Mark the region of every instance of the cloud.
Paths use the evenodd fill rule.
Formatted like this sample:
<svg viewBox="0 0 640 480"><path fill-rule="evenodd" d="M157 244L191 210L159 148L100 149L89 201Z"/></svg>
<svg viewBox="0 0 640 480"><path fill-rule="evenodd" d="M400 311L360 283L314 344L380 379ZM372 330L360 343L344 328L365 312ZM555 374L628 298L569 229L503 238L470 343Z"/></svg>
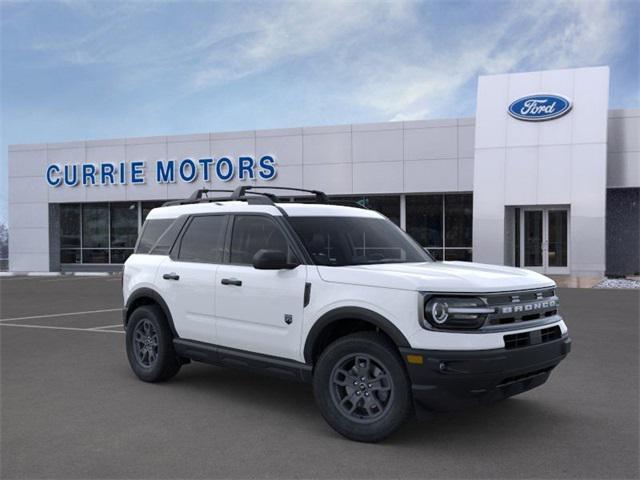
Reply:
<svg viewBox="0 0 640 480"><path fill-rule="evenodd" d="M371 79L357 91L356 98L360 104L379 110L390 120L409 120L432 116L453 115L451 104L457 100L461 89L482 74L501 73L519 70L543 70L601 64L624 45L624 18L613 2L572 1L568 2L516 2L495 15L493 23L457 29L454 38L449 39L445 55L427 56L421 61L399 55L387 55L384 70L387 74L383 76L367 75L372 57L365 58L360 66L362 76ZM429 51L429 41L418 37L415 41L424 43L423 50Z"/></svg>
<svg viewBox="0 0 640 480"><path fill-rule="evenodd" d="M78 17L78 27L52 33L42 32L31 41L30 48L45 53L52 64L66 64L78 67L106 66L113 76L113 87L132 91L149 82L166 81L177 97L196 95L251 77L276 72L303 79L316 89L332 90L331 95L356 109L369 109L376 118L400 120L459 114L451 105L458 104L461 92L481 74L601 64L624 45L624 17L619 5L612 1L547 1L500 3L472 2L468 4L436 2L429 4L408 1L378 2L326 2L192 3L189 16L177 4L154 2L105 3L64 0L60 5Z"/></svg>
<svg viewBox="0 0 640 480"><path fill-rule="evenodd" d="M224 42L218 39L207 47L202 70L194 77L192 84L195 88L205 88L271 69L285 62L308 57L323 52L330 54L338 54L341 49L348 48L353 38L364 34L375 35L380 24L391 18L405 18L405 11L409 4L403 0L390 3L374 2L356 3L340 1L322 2L298 2L278 4L281 8L277 9L270 8L266 11L260 10L250 15L244 20L253 27L230 42Z"/></svg>

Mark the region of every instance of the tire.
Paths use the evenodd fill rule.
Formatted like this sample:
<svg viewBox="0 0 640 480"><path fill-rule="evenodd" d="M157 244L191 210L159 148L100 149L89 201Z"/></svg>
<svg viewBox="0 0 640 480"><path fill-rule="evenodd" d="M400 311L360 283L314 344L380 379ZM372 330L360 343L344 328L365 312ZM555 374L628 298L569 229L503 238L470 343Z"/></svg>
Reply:
<svg viewBox="0 0 640 480"><path fill-rule="evenodd" d="M169 379L178 373L181 363L173 347L173 336L165 317L160 307L156 305L143 305L133 311L127 324L126 335L126 350L129 363L133 371L139 379L148 382L161 382Z"/></svg>
<svg viewBox="0 0 640 480"><path fill-rule="evenodd" d="M387 437L399 428L413 412L413 405L409 378L395 346L387 337L375 332L359 332L340 338L328 346L322 353L316 364L313 381L315 399L322 415L329 425L339 433L349 439L362 442L377 442Z"/></svg>

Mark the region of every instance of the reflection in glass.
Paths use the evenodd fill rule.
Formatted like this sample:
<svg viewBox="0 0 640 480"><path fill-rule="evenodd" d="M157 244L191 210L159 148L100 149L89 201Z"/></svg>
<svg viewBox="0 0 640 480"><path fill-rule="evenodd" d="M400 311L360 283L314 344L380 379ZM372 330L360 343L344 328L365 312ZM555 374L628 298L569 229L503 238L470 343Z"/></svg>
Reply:
<svg viewBox="0 0 640 480"><path fill-rule="evenodd" d="M472 251L470 248L454 249L447 248L445 251L445 260L450 261L465 261L470 262L472 259Z"/></svg>
<svg viewBox="0 0 640 480"><path fill-rule="evenodd" d="M109 263L109 249L83 249L83 263Z"/></svg>
<svg viewBox="0 0 640 480"><path fill-rule="evenodd" d="M82 248L100 247L109 248L109 219L108 204L84 204L82 207Z"/></svg>
<svg viewBox="0 0 640 480"><path fill-rule="evenodd" d="M406 231L410 235L421 245L425 247L443 247L443 195L406 195Z"/></svg>
<svg viewBox="0 0 640 480"><path fill-rule="evenodd" d="M542 258L543 226L542 218L544 213L540 210L530 211L525 209L524 214L524 266L533 266L535 267L543 265Z"/></svg>
<svg viewBox="0 0 640 480"><path fill-rule="evenodd" d="M60 207L60 244L61 248L80 247L80 227L81 223L80 218L80 205L76 204L62 204Z"/></svg>
<svg viewBox="0 0 640 480"><path fill-rule="evenodd" d="M110 206L110 216L111 228L110 232L111 238L111 248L120 248L124 247L133 248L137 239L138 229L138 218L137 203L112 203Z"/></svg>
<svg viewBox="0 0 640 480"><path fill-rule="evenodd" d="M567 247L568 243L567 238L568 233L567 224L567 210L549 210L548 215L548 234L549 238L548 257L548 263L550 267L566 267L568 263Z"/></svg>
<svg viewBox="0 0 640 480"><path fill-rule="evenodd" d="M445 204L445 247L472 247L472 212L473 208L472 203L472 194L448 194L444 196Z"/></svg>
<svg viewBox="0 0 640 480"><path fill-rule="evenodd" d="M165 202L166 201L149 201L145 202L142 202L142 212L141 210L142 218L142 222L144 222L147 216L152 209L162 206Z"/></svg>
<svg viewBox="0 0 640 480"><path fill-rule="evenodd" d="M61 249L60 254L60 262L64 264L75 263L81 263L81 249Z"/></svg>
<svg viewBox="0 0 640 480"><path fill-rule="evenodd" d="M442 261L444 258L443 253L443 249L438 249L431 248L427 249L424 250L427 250L436 261Z"/></svg>
<svg viewBox="0 0 640 480"><path fill-rule="evenodd" d="M133 249L111 249L111 264L121 264L125 262L128 257L133 253Z"/></svg>
<svg viewBox="0 0 640 480"><path fill-rule="evenodd" d="M397 225L400 226L400 195L379 195L377 196L347 196L331 197L331 200L339 202L354 202L373 210L377 211L384 215Z"/></svg>

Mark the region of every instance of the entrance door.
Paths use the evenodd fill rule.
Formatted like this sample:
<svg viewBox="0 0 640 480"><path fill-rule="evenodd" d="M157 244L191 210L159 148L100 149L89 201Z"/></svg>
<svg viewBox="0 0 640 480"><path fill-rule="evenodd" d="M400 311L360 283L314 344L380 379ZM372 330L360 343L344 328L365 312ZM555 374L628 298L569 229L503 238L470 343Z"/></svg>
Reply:
<svg viewBox="0 0 640 480"><path fill-rule="evenodd" d="M532 207L530 208L522 208L517 227L516 241L520 243L516 247L520 266L543 273L558 274L569 274L569 251L568 242L569 220L568 209L555 207L539 208Z"/></svg>

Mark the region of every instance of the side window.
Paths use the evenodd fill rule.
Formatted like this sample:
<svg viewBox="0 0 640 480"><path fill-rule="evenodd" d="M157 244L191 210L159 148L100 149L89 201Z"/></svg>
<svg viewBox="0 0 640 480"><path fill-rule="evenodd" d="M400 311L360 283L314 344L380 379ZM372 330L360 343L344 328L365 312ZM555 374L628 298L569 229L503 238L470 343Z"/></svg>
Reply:
<svg viewBox="0 0 640 480"><path fill-rule="evenodd" d="M262 249L280 250L284 252L290 257L292 256L286 238L278 225L272 220L266 217L262 216L241 215L236 217L234 223L231 242L230 263L235 264L252 264L255 253Z"/></svg>
<svg viewBox="0 0 640 480"><path fill-rule="evenodd" d="M156 220L147 220L144 225L136 249L136 253L143 254L149 253L150 250L161 236L175 220L173 219L158 219Z"/></svg>
<svg viewBox="0 0 640 480"><path fill-rule="evenodd" d="M180 232L185 223L186 219L183 217L178 217L166 230L155 243L150 252L149 253L153 255L168 255Z"/></svg>
<svg viewBox="0 0 640 480"><path fill-rule="evenodd" d="M221 215L209 215L207 216L198 216L194 217L187 227L181 241L178 256L179 261L210 263L222 263L227 216Z"/></svg>

